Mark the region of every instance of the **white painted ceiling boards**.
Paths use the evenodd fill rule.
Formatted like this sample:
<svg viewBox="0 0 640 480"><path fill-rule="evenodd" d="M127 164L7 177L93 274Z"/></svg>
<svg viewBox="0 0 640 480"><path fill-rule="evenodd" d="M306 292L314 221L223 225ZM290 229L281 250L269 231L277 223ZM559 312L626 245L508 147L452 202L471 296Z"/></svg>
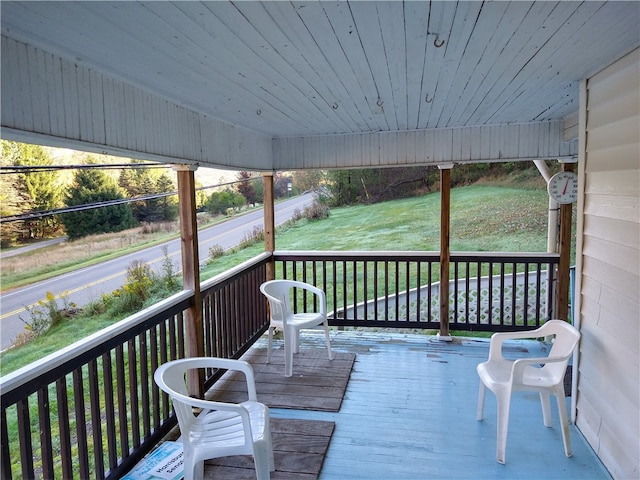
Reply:
<svg viewBox="0 0 640 480"><path fill-rule="evenodd" d="M390 148L397 152L390 157L382 153L374 163L429 163L452 155L440 142L454 142L457 134L473 148L474 130L489 125L495 140L507 126L519 125L519 132L544 123L553 138L561 121L578 110L578 83L639 44L639 2L555 2L357 1L309 2L270 1L154 2L53 2L1 1L3 137L59 142L63 139L107 151L138 152L146 158L181 158L198 163L267 169L274 167L313 167L366 165L370 150ZM493 155L468 155L470 160L514 157L504 139ZM435 148L430 158L419 156L432 131ZM404 142L403 132L408 132L413 146L399 149L390 145ZM521 149L529 134L521 133L513 152ZM355 150L357 159L342 162L344 152ZM334 161L325 156L325 146L340 154Z"/></svg>

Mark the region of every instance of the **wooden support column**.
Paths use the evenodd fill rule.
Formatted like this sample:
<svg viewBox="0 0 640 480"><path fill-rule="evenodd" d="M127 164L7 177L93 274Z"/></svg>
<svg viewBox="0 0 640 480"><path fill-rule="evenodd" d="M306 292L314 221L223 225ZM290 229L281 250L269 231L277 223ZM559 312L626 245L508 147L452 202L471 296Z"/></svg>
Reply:
<svg viewBox="0 0 640 480"><path fill-rule="evenodd" d="M264 173L263 178L264 186L263 190L264 204L264 225L265 251L272 253L275 251L275 208L274 203L275 201L274 192L273 173ZM272 259L267 266L267 276L266 280L270 280L275 279L275 263Z"/></svg>
<svg viewBox="0 0 640 480"><path fill-rule="evenodd" d="M569 302L570 276L571 243L572 225L572 216L573 204L560 204L560 211L559 241L558 245L559 259L555 300L556 300L553 318L565 320L569 320L568 306ZM563 171L574 171L574 163L563 163Z"/></svg>
<svg viewBox="0 0 640 480"><path fill-rule="evenodd" d="M444 165L439 165L441 182L440 185L441 209L440 234L440 306L439 310L440 326L438 338L444 341L452 341L449 330L449 276L450 254L450 172L454 164L446 164Z"/></svg>
<svg viewBox="0 0 640 480"><path fill-rule="evenodd" d="M194 291L194 301L185 313L186 357L192 357L204 356L204 339L199 267L199 252L198 245L194 172L198 167L193 165L175 165L174 168L177 172L181 244L183 280L183 289ZM190 371L188 380L189 394L202 399L204 392L204 372Z"/></svg>

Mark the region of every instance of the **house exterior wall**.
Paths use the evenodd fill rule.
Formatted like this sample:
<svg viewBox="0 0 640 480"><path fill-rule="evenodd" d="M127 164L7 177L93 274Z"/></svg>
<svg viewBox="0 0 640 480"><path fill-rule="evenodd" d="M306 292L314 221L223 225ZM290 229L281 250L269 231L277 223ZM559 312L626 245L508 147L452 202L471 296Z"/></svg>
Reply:
<svg viewBox="0 0 640 480"><path fill-rule="evenodd" d="M584 106L581 113L582 137L579 170L583 187L578 211L577 272L579 324L582 335L580 346L576 423L614 478L640 478L640 472L640 145L640 48L632 52L586 81L583 86Z"/></svg>

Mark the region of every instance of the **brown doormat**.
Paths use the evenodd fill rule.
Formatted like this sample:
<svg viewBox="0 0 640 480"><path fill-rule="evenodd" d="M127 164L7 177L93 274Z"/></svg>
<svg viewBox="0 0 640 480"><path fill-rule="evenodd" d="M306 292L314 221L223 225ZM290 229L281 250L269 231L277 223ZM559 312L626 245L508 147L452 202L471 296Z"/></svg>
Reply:
<svg viewBox="0 0 640 480"><path fill-rule="evenodd" d="M254 369L258 401L275 408L326 411L335 412L339 411L355 359L355 354L334 352L334 360L328 360L326 350L316 349L305 349L294 355L293 377L284 377L284 349L273 350L271 363L266 364L266 349L256 349L248 352L242 358L250 363ZM246 386L241 373L226 373L210 391L213 395L212 400L227 402L240 402L247 399Z"/></svg>
<svg viewBox="0 0 640 480"><path fill-rule="evenodd" d="M283 480L287 479L308 480L318 479L335 425L334 422L309 420L271 418L271 424L272 440L274 449L275 471L271 473L271 480ZM204 479L218 479L233 480L256 479L252 456L234 456L205 461Z"/></svg>

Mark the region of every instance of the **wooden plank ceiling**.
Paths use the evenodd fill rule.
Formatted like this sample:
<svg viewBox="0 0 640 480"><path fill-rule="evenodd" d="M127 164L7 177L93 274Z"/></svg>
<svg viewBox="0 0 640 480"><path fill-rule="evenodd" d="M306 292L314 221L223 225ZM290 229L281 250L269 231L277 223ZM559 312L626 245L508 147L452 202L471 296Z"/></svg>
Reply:
<svg viewBox="0 0 640 480"><path fill-rule="evenodd" d="M534 122L562 118L578 109L578 83L639 44L639 2L533 2L375 1L291 2L287 1L139 2L1 2L2 36L38 48L133 85L196 112L272 137L396 131Z"/></svg>

